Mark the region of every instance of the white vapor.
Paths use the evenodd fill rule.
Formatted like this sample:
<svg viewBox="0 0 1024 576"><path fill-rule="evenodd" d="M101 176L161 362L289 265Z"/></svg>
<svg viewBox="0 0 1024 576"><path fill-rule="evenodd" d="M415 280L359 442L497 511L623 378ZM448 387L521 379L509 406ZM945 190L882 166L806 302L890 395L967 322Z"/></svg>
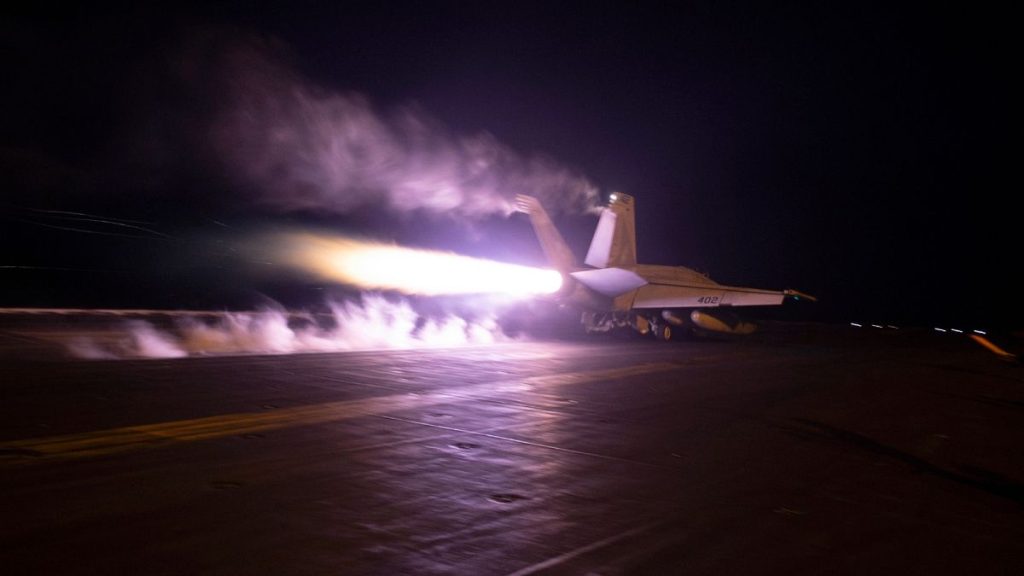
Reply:
<svg viewBox="0 0 1024 576"><path fill-rule="evenodd" d="M235 182L255 194L262 203L284 211L305 210L345 213L364 205L383 204L397 211L422 211L477 217L512 213L514 194L527 193L539 197L552 210L580 213L596 209L599 192L585 177L545 157L521 154L502 144L489 134L457 135L412 105L382 114L366 97L355 93L341 93L318 87L287 65L266 44L249 39L224 48L218 45L221 83L214 86L218 97L226 98L210 133L215 152Z"/></svg>
<svg viewBox="0 0 1024 576"><path fill-rule="evenodd" d="M69 353L78 358L91 359L169 358L248 354L278 354L383 349L403 349L481 345L512 340L502 330L494 316L475 317L469 320L453 314L438 318L421 317L407 301L392 301L378 295L364 295L360 302L348 301L329 303L329 322L319 322L311 315L292 315L281 309L268 308L255 312L224 313L212 320L189 316L176 319L173 328L160 329L145 321L135 320L122 324L120 330L103 338L78 339L67 345Z"/></svg>

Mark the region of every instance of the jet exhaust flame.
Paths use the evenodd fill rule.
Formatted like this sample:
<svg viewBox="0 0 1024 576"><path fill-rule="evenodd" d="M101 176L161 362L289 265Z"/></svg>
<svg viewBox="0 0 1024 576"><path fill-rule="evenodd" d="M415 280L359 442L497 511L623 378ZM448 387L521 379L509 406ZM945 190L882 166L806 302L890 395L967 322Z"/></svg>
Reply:
<svg viewBox="0 0 1024 576"><path fill-rule="evenodd" d="M475 294L500 294L514 296L524 296L556 293L561 288L562 278L558 271L511 264L437 251L416 249L380 243L366 242L347 238L329 237L307 234L293 234L285 237L280 245L284 247L280 257L290 265L327 279L341 282L364 289L397 291L404 294L429 296Z"/></svg>

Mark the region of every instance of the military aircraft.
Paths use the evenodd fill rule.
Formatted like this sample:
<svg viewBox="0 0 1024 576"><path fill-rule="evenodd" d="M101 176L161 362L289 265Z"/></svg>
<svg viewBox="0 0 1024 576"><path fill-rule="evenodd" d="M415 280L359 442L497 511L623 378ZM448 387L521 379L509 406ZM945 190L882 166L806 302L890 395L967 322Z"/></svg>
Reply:
<svg viewBox="0 0 1024 576"><path fill-rule="evenodd" d="M526 195L516 196L516 208L528 215L547 259L563 276L563 284L556 297L563 302L580 307L583 311L581 321L587 332L606 332L616 328L629 327L642 334L652 334L664 341L672 340L675 330L729 334L750 334L758 328L754 323L742 320L729 310L734 307L781 305L786 298L816 300L812 296L790 289L779 291L720 285L706 275L685 267L637 264L635 237L634 197L615 192L601 214L585 260L586 268L579 267L572 252L537 198Z"/></svg>

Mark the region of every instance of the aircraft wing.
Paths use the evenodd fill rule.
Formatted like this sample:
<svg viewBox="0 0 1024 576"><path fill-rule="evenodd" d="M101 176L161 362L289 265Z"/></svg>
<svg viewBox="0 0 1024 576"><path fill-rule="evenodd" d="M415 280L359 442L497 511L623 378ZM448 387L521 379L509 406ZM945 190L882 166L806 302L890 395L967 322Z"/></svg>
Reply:
<svg viewBox="0 0 1024 576"><path fill-rule="evenodd" d="M684 268L666 269L659 267L643 266L635 270L616 267L576 271L569 273L573 278L591 290L608 297L622 297L631 291L635 293L625 297L632 302L630 308L694 308L724 306L768 306L781 304L785 298L817 300L812 296L793 290L779 291L721 285L704 276Z"/></svg>
<svg viewBox="0 0 1024 576"><path fill-rule="evenodd" d="M698 284L682 285L649 284L639 288L632 304L632 308L693 308L723 306L764 306L781 304L786 296L786 292L717 285L704 285Z"/></svg>

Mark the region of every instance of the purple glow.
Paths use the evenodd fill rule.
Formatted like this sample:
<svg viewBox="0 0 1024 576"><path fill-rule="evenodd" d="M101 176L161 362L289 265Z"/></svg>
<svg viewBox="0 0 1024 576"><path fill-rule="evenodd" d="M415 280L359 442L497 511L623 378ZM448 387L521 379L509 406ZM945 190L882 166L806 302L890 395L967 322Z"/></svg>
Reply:
<svg viewBox="0 0 1024 576"><path fill-rule="evenodd" d="M159 329L144 320L133 320L123 323L112 333L80 337L65 343L69 353L79 359L179 358L190 356L215 356L249 354L280 354L382 349L406 349L487 345L512 340L500 329L495 316L468 318L450 315L439 318L421 318L408 302L388 300L379 295L364 295L360 301L329 302L334 328L322 328L310 321L295 325L288 320L296 315L279 308L250 312L224 313L210 323L209 313L177 315L172 329Z"/></svg>
<svg viewBox="0 0 1024 576"><path fill-rule="evenodd" d="M268 205L287 211L312 209L343 214L365 204L380 203L399 211L423 211L477 217L512 213L514 194L526 192L541 198L551 209L581 213L597 208L599 192L585 177L541 155L523 155L507 147L486 132L470 135L456 135L414 105L382 111L361 94L326 91L281 62L263 42L251 41L219 50L212 56L219 64L221 84L217 88L219 96L227 99L210 132L213 147L233 178Z"/></svg>

